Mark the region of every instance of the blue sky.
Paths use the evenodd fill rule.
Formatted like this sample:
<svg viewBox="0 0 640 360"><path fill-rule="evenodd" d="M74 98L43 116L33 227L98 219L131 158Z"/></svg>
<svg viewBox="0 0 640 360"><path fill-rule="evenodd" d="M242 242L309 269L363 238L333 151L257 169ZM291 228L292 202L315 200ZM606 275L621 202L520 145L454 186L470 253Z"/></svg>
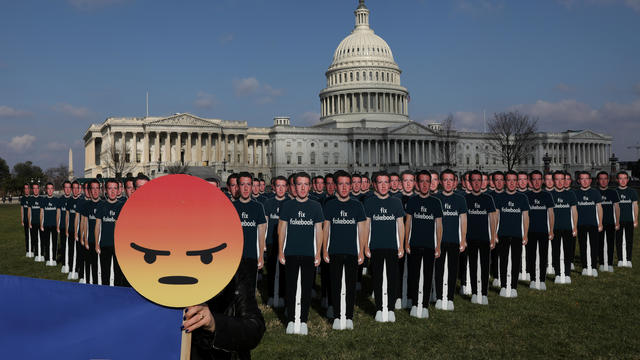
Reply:
<svg viewBox="0 0 640 360"><path fill-rule="evenodd" d="M353 29L356 0L295 1L291 0L146 1L142 0L0 0L0 154L11 166L17 162L29 160L44 168L67 163L68 147L73 147L76 174L84 165L83 135L91 123L99 123L111 116L144 116L146 90L150 97L150 115L161 116L186 111L204 117L249 121L249 126L270 126L274 116L291 116L293 125L309 125L318 119L320 108L318 93L325 85L325 74L337 45ZM539 118L540 131L557 131L587 128L614 135L614 152L627 161L637 155L626 147L637 144L640 122L640 0L542 0L538 1L498 0L367 0L373 29L388 42L402 71L402 83L411 92L410 117L417 122L437 121L452 113L458 129L482 130L482 114L516 109Z"/></svg>

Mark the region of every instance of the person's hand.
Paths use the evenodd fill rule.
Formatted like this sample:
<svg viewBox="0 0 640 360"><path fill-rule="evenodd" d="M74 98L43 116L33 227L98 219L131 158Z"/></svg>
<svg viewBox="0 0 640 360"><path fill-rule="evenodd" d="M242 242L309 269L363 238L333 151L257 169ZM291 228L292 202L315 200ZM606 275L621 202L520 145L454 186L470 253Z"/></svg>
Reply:
<svg viewBox="0 0 640 360"><path fill-rule="evenodd" d="M257 266L258 270L262 269L264 265L264 262L263 255L261 254L258 259L257 262Z"/></svg>
<svg viewBox="0 0 640 360"><path fill-rule="evenodd" d="M315 256L314 262L314 266L317 267L320 265L321 261L321 257L319 251Z"/></svg>
<svg viewBox="0 0 640 360"><path fill-rule="evenodd" d="M634 228L637 228L638 226L638 221L635 221L634 224Z"/></svg>
<svg viewBox="0 0 640 360"><path fill-rule="evenodd" d="M603 230L603 226L604 225L600 224L598 226L598 232L602 232Z"/></svg>
<svg viewBox="0 0 640 360"><path fill-rule="evenodd" d="M364 253L367 258L371 258L371 252L368 246L366 246L364 252Z"/></svg>
<svg viewBox="0 0 640 360"><path fill-rule="evenodd" d="M467 246L466 241L467 240L463 240L460 244L459 250L461 251L459 252L464 252Z"/></svg>
<svg viewBox="0 0 640 360"><path fill-rule="evenodd" d="M42 226L40 226L40 230L43 231L44 231L44 227Z"/></svg>
<svg viewBox="0 0 640 360"><path fill-rule="evenodd" d="M67 239L69 236L69 235L68 231L65 232Z"/></svg>
<svg viewBox="0 0 640 360"><path fill-rule="evenodd" d="M617 223L615 225L615 230L619 230L620 229L620 225L621 224Z"/></svg>
<svg viewBox="0 0 640 360"><path fill-rule="evenodd" d="M280 252L278 257L279 261L282 265L285 265L285 256L283 252Z"/></svg>
<svg viewBox="0 0 640 360"><path fill-rule="evenodd" d="M61 228L57 227L57 233L60 233L60 229Z"/></svg>
<svg viewBox="0 0 640 360"><path fill-rule="evenodd" d="M441 250L439 246L437 247L436 248L434 252L434 256L435 258L439 258L441 254Z"/></svg>
<svg viewBox="0 0 640 360"><path fill-rule="evenodd" d="M100 247L96 245L95 249L97 254L99 255L100 253Z"/></svg>
<svg viewBox="0 0 640 360"><path fill-rule="evenodd" d="M548 238L550 241L554 239L554 233L551 231L550 230Z"/></svg>
<svg viewBox="0 0 640 360"><path fill-rule="evenodd" d="M398 248L398 252L397 254L399 259L403 257L404 255L404 251L401 247L399 250Z"/></svg>
<svg viewBox="0 0 640 360"><path fill-rule="evenodd" d="M324 262L329 263L330 263L330 258L328 253L326 252L324 252L324 259L323 257Z"/></svg>
<svg viewBox="0 0 640 360"><path fill-rule="evenodd" d="M361 250L358 254L358 264L360 265L364 262L364 258L363 253Z"/></svg>
<svg viewBox="0 0 640 360"><path fill-rule="evenodd" d="M22 220L21 223L22 227L24 227L24 223Z"/></svg>
<svg viewBox="0 0 640 360"><path fill-rule="evenodd" d="M577 234L577 228L574 227L572 231L572 235L574 238Z"/></svg>
<svg viewBox="0 0 640 360"><path fill-rule="evenodd" d="M405 251L408 255L409 254L411 253L411 249L409 244L408 243L405 247Z"/></svg>
<svg viewBox="0 0 640 360"><path fill-rule="evenodd" d="M29 225L29 229L32 229L32 225L30 223Z"/></svg>
<svg viewBox="0 0 640 360"><path fill-rule="evenodd" d="M208 331L213 332L215 331L215 321L210 311L209 307L205 304L202 304L194 306L188 307L185 310L185 316L184 314L181 330L184 329L185 333L190 333L199 328L202 328Z"/></svg>
<svg viewBox="0 0 640 360"><path fill-rule="evenodd" d="M490 248L492 251L495 247L495 245L496 241L494 240L490 242Z"/></svg>

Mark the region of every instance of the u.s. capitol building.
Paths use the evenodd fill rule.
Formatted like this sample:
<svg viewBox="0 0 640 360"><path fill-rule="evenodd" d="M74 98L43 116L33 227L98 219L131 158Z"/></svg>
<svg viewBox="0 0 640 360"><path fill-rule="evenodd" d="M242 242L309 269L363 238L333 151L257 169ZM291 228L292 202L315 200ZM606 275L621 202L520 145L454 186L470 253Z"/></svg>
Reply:
<svg viewBox="0 0 640 360"><path fill-rule="evenodd" d="M440 169L445 161L445 141L452 142L447 162L459 170L481 169L487 171L504 169L504 165L488 149L486 133L453 131L445 138L439 124L422 125L409 119L409 92L401 83L401 71L388 44L369 26L369 11L362 0L355 12L355 28L338 46L326 74L326 87L320 93L321 117L319 123L309 127L292 126L289 117L275 117L271 128L249 127L247 122L204 118L185 113L162 117L110 117L100 124L91 125L84 136L85 148L85 177L113 176L116 168L125 168L134 174L141 172L155 177L168 173L171 166L184 163L194 173L225 176L231 172L248 171L265 179L304 170L316 175L343 169L370 173L379 169L398 171L406 169ZM518 168L524 170L543 169L545 154L552 170L562 169L571 171L608 169L613 137L587 130L556 133L537 133L535 146L530 149L529 156ZM125 162L127 166L114 167L116 160Z"/></svg>

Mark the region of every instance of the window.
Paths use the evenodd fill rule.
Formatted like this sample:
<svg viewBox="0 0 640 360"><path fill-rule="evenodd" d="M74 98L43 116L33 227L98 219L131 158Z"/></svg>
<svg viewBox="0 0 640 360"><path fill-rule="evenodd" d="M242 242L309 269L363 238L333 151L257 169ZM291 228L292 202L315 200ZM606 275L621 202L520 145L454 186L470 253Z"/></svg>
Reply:
<svg viewBox="0 0 640 360"><path fill-rule="evenodd" d="M324 144L324 148L327 148L328 147L328 143L326 141Z"/></svg>
<svg viewBox="0 0 640 360"><path fill-rule="evenodd" d="M359 72L357 72L356 75L356 81L359 81L360 79Z"/></svg>
<svg viewBox="0 0 640 360"><path fill-rule="evenodd" d="M339 162L339 156L340 155L336 154L334 156L334 164L336 164L336 166Z"/></svg>
<svg viewBox="0 0 640 360"><path fill-rule="evenodd" d="M325 154L323 158L324 160L324 165L328 165L329 159L329 155L327 154Z"/></svg>
<svg viewBox="0 0 640 360"><path fill-rule="evenodd" d="M286 145L287 147L291 147L291 142L289 141L287 141Z"/></svg>
<svg viewBox="0 0 640 360"><path fill-rule="evenodd" d="M298 155L298 165L301 165L302 163L302 156L300 155Z"/></svg>
<svg viewBox="0 0 640 360"><path fill-rule="evenodd" d="M476 165L479 165L480 163L480 159L479 154L476 154L475 157L475 161Z"/></svg>
<svg viewBox="0 0 640 360"><path fill-rule="evenodd" d="M338 148L338 144L336 141L334 144L334 148Z"/></svg>
<svg viewBox="0 0 640 360"><path fill-rule="evenodd" d="M376 72L376 81L379 81L379 72Z"/></svg>
<svg viewBox="0 0 640 360"><path fill-rule="evenodd" d="M362 75L363 79L363 81L366 81L366 72L363 71Z"/></svg>
<svg viewBox="0 0 640 360"><path fill-rule="evenodd" d="M310 163L311 165L315 165L315 160L316 156L314 152L313 151L310 155Z"/></svg>
<svg viewBox="0 0 640 360"><path fill-rule="evenodd" d="M350 76L350 80L351 82L355 79L353 79L353 74L351 71Z"/></svg>
<svg viewBox="0 0 640 360"><path fill-rule="evenodd" d="M315 145L313 142L309 145L312 147L316 146Z"/></svg>
<svg viewBox="0 0 640 360"><path fill-rule="evenodd" d="M466 156L466 164L469 165L470 163L470 157L468 156Z"/></svg>
<svg viewBox="0 0 640 360"><path fill-rule="evenodd" d="M286 164L289 164L287 165L291 164L291 156L292 155L288 154L286 156Z"/></svg>

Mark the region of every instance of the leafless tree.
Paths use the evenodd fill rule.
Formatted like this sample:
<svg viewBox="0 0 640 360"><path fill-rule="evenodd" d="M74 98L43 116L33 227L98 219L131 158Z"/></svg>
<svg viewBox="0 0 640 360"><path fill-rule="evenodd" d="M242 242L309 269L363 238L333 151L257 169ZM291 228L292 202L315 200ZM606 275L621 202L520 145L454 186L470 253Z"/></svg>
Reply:
<svg viewBox="0 0 640 360"><path fill-rule="evenodd" d="M503 112L494 114L494 118L488 122L487 127L488 132L486 141L489 146L489 155L501 160L508 170L513 170L515 166L524 162L530 155L530 149L534 146L537 130L537 119L530 118L528 115L516 112Z"/></svg>
<svg viewBox="0 0 640 360"><path fill-rule="evenodd" d="M440 164L446 167L451 167L455 166L455 161L456 143L454 135L455 134L454 125L454 118L452 114L449 114L445 120L441 123L440 132L441 139L442 137L443 145L441 149L443 162Z"/></svg>
<svg viewBox="0 0 640 360"><path fill-rule="evenodd" d="M46 181L53 184L55 189L61 189L64 181L68 180L69 176L69 171L67 166L62 164L57 167L47 169L45 172Z"/></svg>
<svg viewBox="0 0 640 360"><path fill-rule="evenodd" d="M168 174L188 174L189 172L189 166L181 163L177 162L167 166L167 170Z"/></svg>
<svg viewBox="0 0 640 360"><path fill-rule="evenodd" d="M120 149L118 150L114 140L110 142L106 143L101 154L101 157L104 165L107 169L107 173L106 176L110 176L118 178L124 176L122 175L133 171L135 168L135 164L130 162L126 162L125 152Z"/></svg>

